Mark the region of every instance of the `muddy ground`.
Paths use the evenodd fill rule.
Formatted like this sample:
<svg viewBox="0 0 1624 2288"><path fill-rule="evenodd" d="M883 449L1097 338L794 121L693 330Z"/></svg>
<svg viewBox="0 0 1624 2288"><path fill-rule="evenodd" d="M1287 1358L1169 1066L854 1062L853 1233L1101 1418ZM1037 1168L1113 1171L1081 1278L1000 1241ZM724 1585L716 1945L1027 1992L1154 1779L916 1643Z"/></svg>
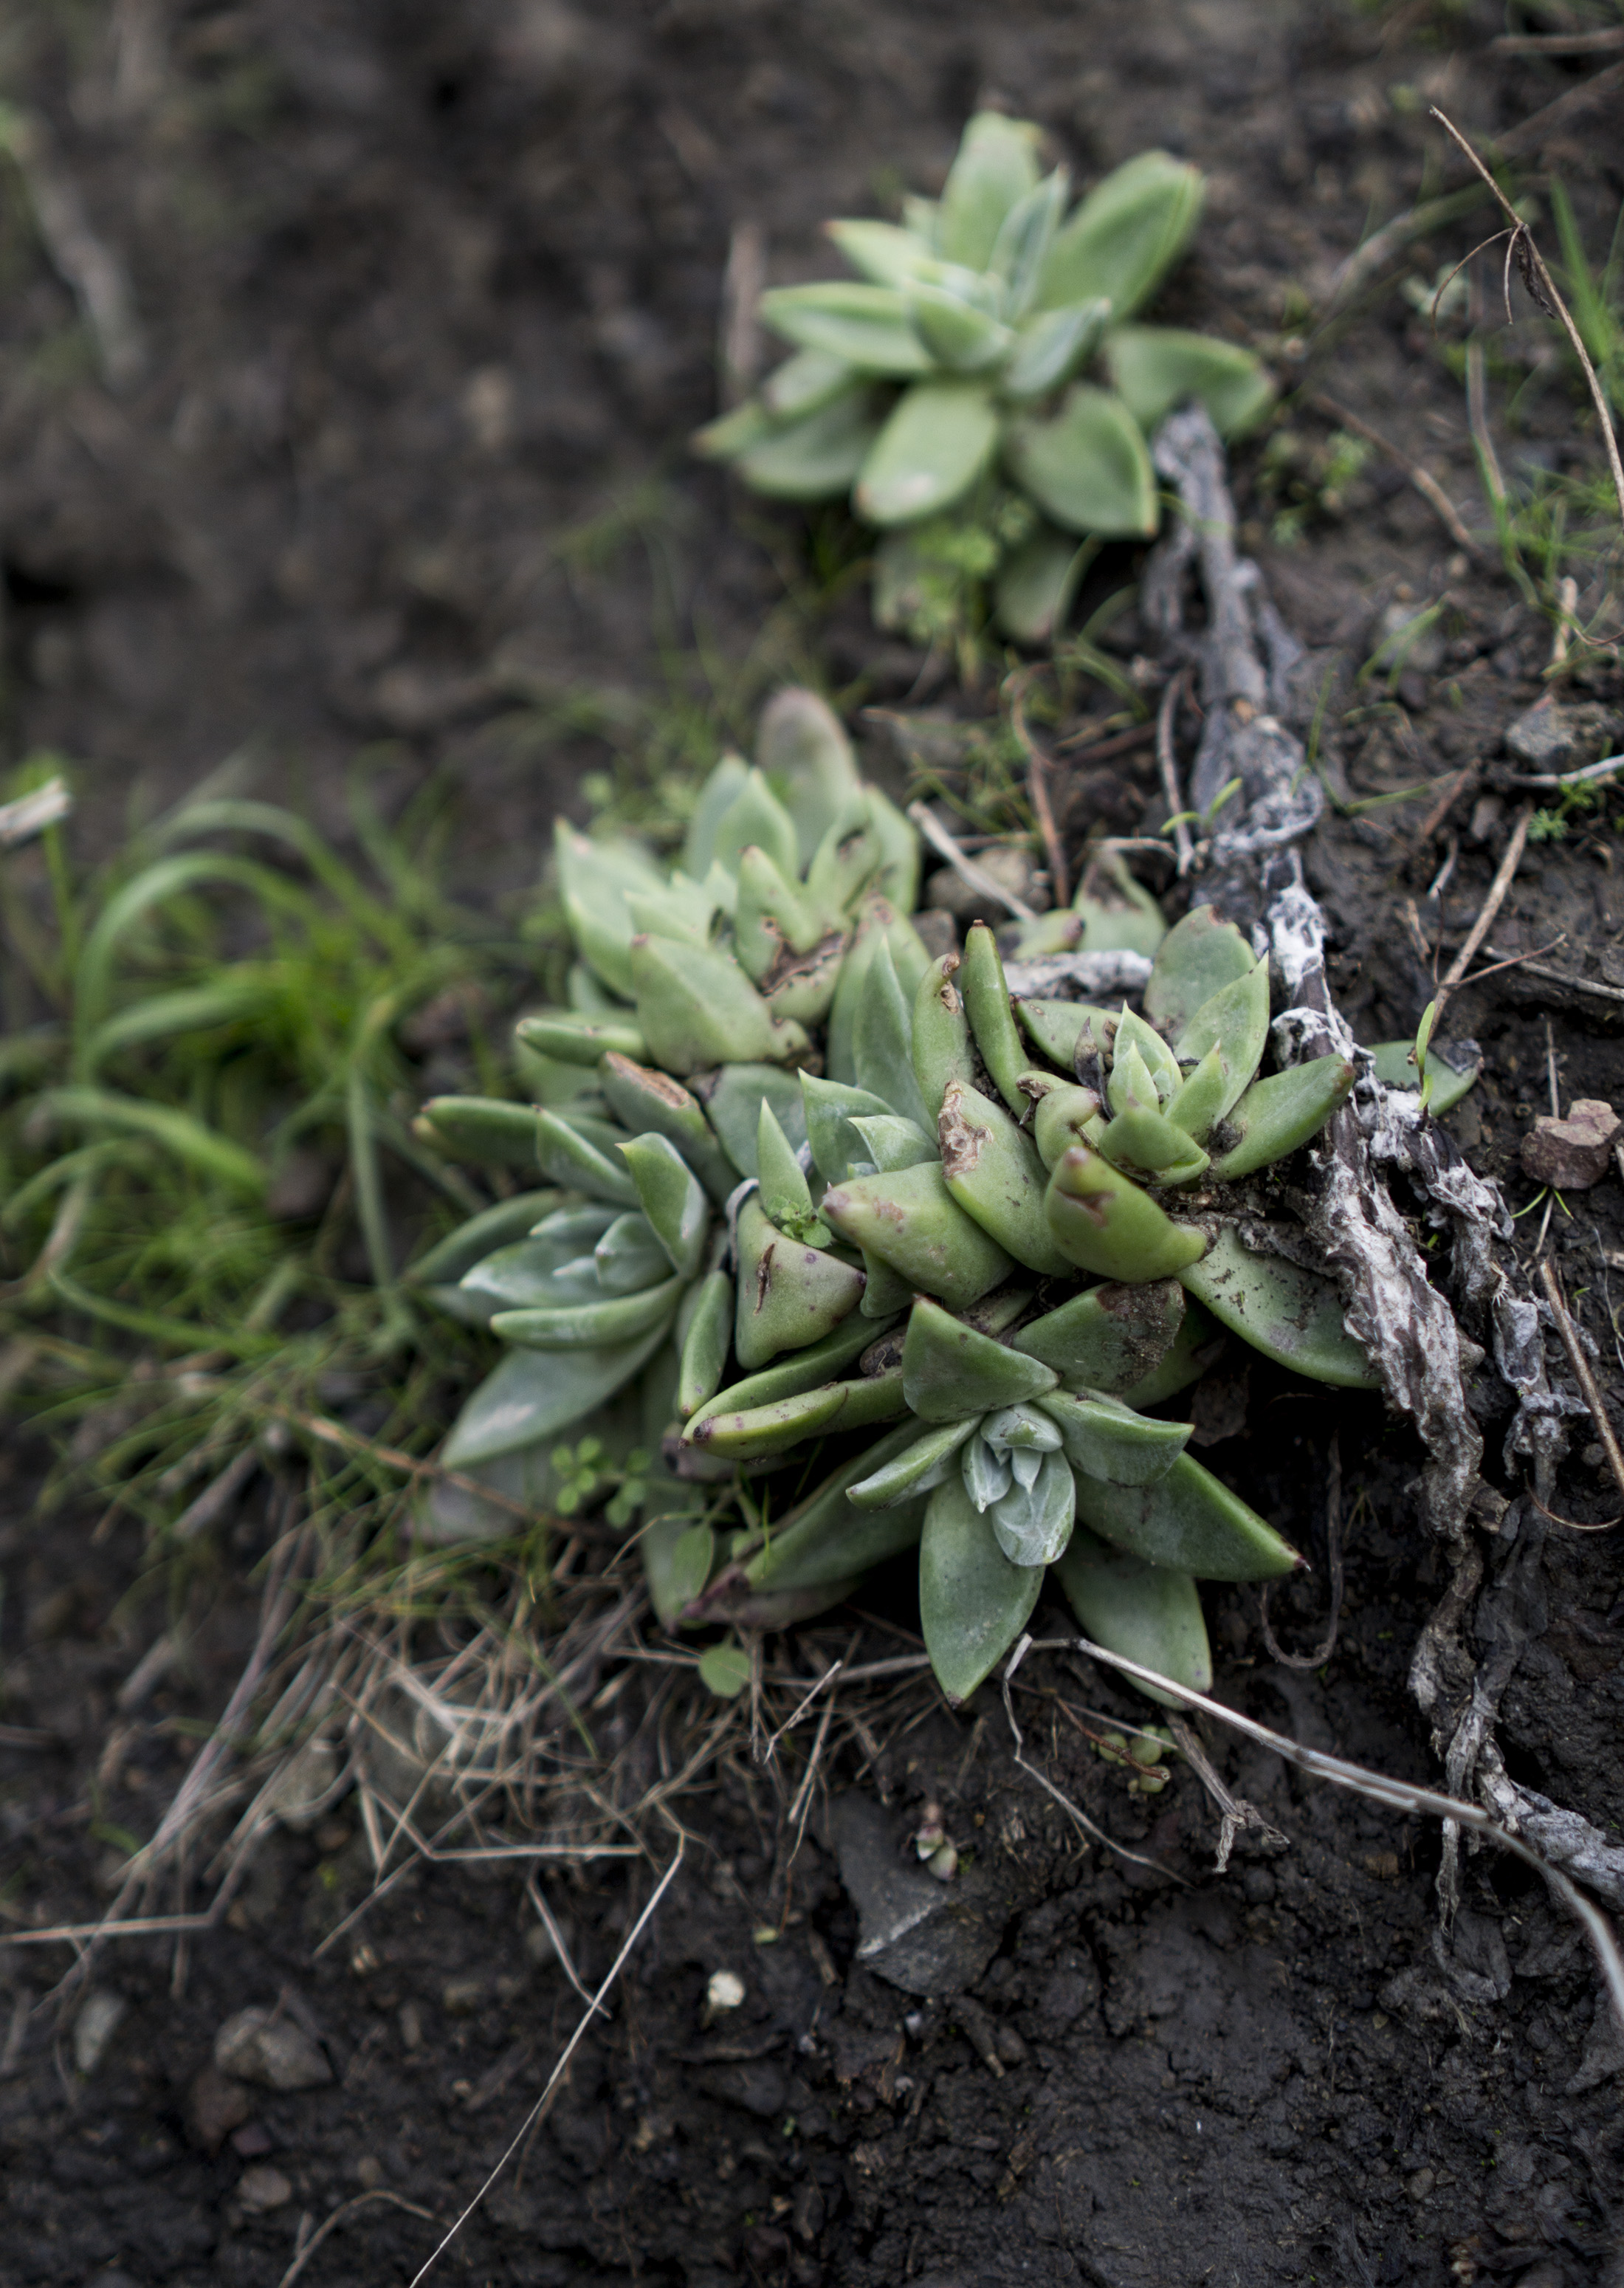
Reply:
<svg viewBox="0 0 1624 2288"><path fill-rule="evenodd" d="M674 744L666 707L717 692L742 709L751 687L809 651L850 698L895 702L922 663L878 641L856 606L802 607L756 640L796 567L795 530L688 468L680 440L715 408L719 276L741 225L766 231L774 275L821 268L815 224L875 207L899 180L928 184L982 95L1041 119L1089 171L1159 141L1212 172L1208 220L1168 314L1259 341L1284 379L1330 393L1427 465L1479 528L1484 512L1457 380L1395 285L1318 332L1313 316L1371 223L1406 207L1439 164L1424 105L1440 99L1480 134L1534 122L1521 163L1561 173L1598 252L1621 191L1618 94L1539 123L1595 67L1490 52L1502 15L1482 5L1386 9L1214 1L1141 9L462 0L445 8L117 1L110 9L17 6L0 50L4 95L50 129L35 159L70 187L128 274L134 326L99 343L42 250L14 176L0 178L0 545L8 584L4 739L11 757L53 746L75 759L85 848L249 746L260 783L326 814L358 750L384 742L398 786L449 775L460 818L456 865L481 895L511 902L533 881L547 822L651 726ZM440 2263L447 2276L517 2288L1517 2282L1520 2288L1622 2280L1620 2052L1574 1932L1509 1863L1469 1862L1467 1906L1452 1956L1434 1942L1438 1836L1297 1781L1260 1754L1215 1752L1287 1843L1244 1838L1222 1879L1211 1873L1216 1823L1187 1774L1148 1805L1130 1797L1076 1728L1077 1712L1128 1704L1059 1656L1018 1703L1031 1752L1089 1815L1154 1868L1085 1843L1015 1769L996 1697L952 1716L908 1675L842 1712L784 1911L780 1784L750 1756L744 1719L707 1787L678 1805L685 1866L543 2124ZM227 1924L177 1955L170 1941L124 1940L98 1959L94 1990L124 2006L99 2055L37 2004L68 1966L67 1950L0 1956L12 2007L0 2030L0 2283L275 2286L352 2198L297 2275L310 2288L407 2281L523 2121L581 2007L505 1871L418 1870L317 1956L365 1894L370 1861L351 1808L268 1843ZM1510 825L1506 727L1539 697L1551 631L1379 456L1281 545L1261 447L1237 473L1249 542L1288 617L1335 673L1321 753L1350 804L1480 765L1422 842L1429 803L1356 809L1318 833L1306 856L1336 932L1338 991L1368 1041L1411 1030L1430 989L1425 945L1464 935ZM12 1930L96 1914L109 1855L150 1831L222 1705L252 1640L252 1517L226 1538L195 1610L190 1664L120 1715L115 1696L165 1617L120 1604L141 1553L123 1526L92 1541L93 1520L29 1517L32 1457L5 1457L2 1910ZM1208 1459L1267 1515L1323 1554L1324 1478L1340 1440L1349 1576L1335 1652L1312 1672L1268 1657L1248 1592L1208 1600L1223 1696L1310 1743L1406 1776L1436 1776L1405 1672L1446 1572L1414 1513L1416 1450L1373 1402L1334 1400L1256 1370ZM1512 1772L1610 1833L1624 1823L1617 1537L1549 1526L1527 1505L1486 1548L1521 1647L1498 1736ZM1546 1099L1549 1013L1563 1101L1624 1098L1617 1003L1506 973L1461 995L1451 1029L1480 1043L1485 1078L1454 1132L1481 1171L1531 1198L1517 1148ZM967 1995L901 1991L857 1962L858 1921L835 1841L867 1805L883 1870L928 1799L968 1850L983 1934ZM1611 832L1532 846L1491 941L1498 957L1557 943L1549 964L1624 986L1624 880ZM1547 1242L1600 1346L1610 1394L1623 1385L1608 1278L1624 1203L1610 1178L1554 1219ZM1512 467L1590 456L1573 400L1527 316L1497 351L1495 402L1525 381ZM210 2081L215 2031L235 2010L283 2002L329 2078L285 2095ZM648 1895L652 1877L613 1861L548 1879L579 1969L601 1975ZM907 1650L906 1593L882 1583L869 1609L784 1648L785 1673L817 1673L819 1647L869 1661ZM1353 680L1392 605L1448 600L1390 689ZM1612 1514L1598 1450L1580 1429L1554 1503L1561 1516ZM1155 823L1149 775L1126 764L1080 803ZM1470 217L1426 240L1397 271L1429 282L1480 234ZM637 1680L614 1700L605 1738L646 1753L650 1692ZM1321 1591L1280 1601L1289 1645L1311 1645L1324 1619ZM1304 403L1289 417L1311 482L1330 421ZM1624 690L1604 665L1570 695L1618 710ZM1485 1383L1488 1474L1516 1493ZM708 2017L705 1993L733 1969L746 2000ZM700 644L707 668L671 670L672 644Z"/></svg>

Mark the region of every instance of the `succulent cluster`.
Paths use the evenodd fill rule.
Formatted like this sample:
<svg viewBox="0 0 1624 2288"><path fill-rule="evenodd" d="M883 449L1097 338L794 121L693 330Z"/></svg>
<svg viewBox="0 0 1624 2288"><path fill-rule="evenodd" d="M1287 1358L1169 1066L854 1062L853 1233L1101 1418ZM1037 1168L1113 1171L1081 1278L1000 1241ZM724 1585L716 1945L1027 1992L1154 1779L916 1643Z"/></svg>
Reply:
<svg viewBox="0 0 1624 2288"><path fill-rule="evenodd" d="M1039 179L1036 126L987 112L971 118L939 201L908 198L902 225L860 219L830 222L827 232L861 279L778 288L762 297L761 317L795 349L754 399L698 433L698 450L732 464L757 492L808 502L849 494L859 518L883 532L875 575L875 616L891 626L927 620L931 575L992 576L999 619L1010 635L1037 641L1058 625L1076 576L1080 537L1148 537L1158 527L1157 486L1145 436L1178 402L1199 397L1225 436L1257 419L1272 393L1257 359L1242 346L1186 330L1129 323L1190 242L1199 218L1205 185L1199 171L1159 151L1145 152L1108 175L1068 214L1070 179L1064 167ZM1078 378L1097 363L1100 379Z"/></svg>
<svg viewBox="0 0 1624 2288"><path fill-rule="evenodd" d="M923 1633L941 1683L955 1697L970 1693L1019 1633L1050 1566L1097 1639L1192 1685L1209 1674L1196 1578L1262 1579L1301 1562L1281 1537L1185 1452L1191 1425L1147 1413L1196 1379L1226 1329L1295 1370L1346 1386L1374 1383L1329 1281L1240 1245L1225 1188L1303 1143L1349 1092L1353 1067L1336 1056L1260 1077L1270 1029L1267 967L1237 929L1199 907L1161 939L1139 1013L1010 995L994 933L978 923L957 951L931 959L909 921L919 864L910 827L858 772L838 721L808 692L784 692L766 712L755 769L726 759L703 789L680 867L667 875L642 851L559 830L558 883L577 953L569 1007L520 1021L519 1051L540 1103L440 1098L426 1106L421 1131L448 1151L542 1171L552 1185L487 1210L416 1267L431 1295L511 1347L463 1410L444 1458L461 1472L537 1450L637 1379L647 1438L670 1466L647 1477L643 1546L657 1609L672 1622L772 1625L836 1602L872 1565L918 1543ZM1138 944L1161 921L1135 904L1122 910Z"/></svg>

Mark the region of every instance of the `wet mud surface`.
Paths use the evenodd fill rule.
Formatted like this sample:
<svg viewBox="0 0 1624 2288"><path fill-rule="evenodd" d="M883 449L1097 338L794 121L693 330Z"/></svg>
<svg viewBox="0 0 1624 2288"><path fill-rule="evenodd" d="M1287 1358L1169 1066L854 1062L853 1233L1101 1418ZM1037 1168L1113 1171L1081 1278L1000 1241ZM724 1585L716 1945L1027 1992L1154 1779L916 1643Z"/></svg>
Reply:
<svg viewBox="0 0 1624 2288"><path fill-rule="evenodd" d="M8 576L6 743L78 759L91 847L252 741L264 789L332 811L343 766L384 741L402 790L449 775L460 818L457 866L486 895L511 900L532 882L547 822L668 694L669 640L702 640L740 692L812 646L852 697L894 704L922 663L881 643L860 608L783 616L745 662L793 564L785 521L732 502L677 441L714 409L718 276L746 223L766 231L773 275L812 275L817 220L883 199L875 155L927 184L989 90L1099 169L1153 140L1213 171L1198 258L1179 275L1167 314L1258 340L1284 372L1362 414L1480 521L1462 394L1399 294L1360 304L1305 369L1288 347L1367 226L1411 202L1428 99L1490 132L1577 85L1576 68L1488 51L1501 16L1486 8L1386 15L1258 4L1137 10L551 4L19 12L6 86L49 123L86 210L128 268L145 363L119 390L41 252L13 183L0 207L0 536ZM1573 1927L1509 1863L1470 1856L1454 1951L1439 1958L1432 1881L1438 1839L1208 1736L1218 1768L1287 1840L1242 1836L1229 1872L1212 1874L1216 1819L1192 1776L1143 1802L1096 1753L1085 1728L1131 1704L1062 1655L1035 1656L1015 1699L1030 1756L1065 1794L1145 1866L1094 1840L1013 1763L995 1695L953 1715L907 1674L843 1707L787 1879L781 1775L753 1760L743 1710L711 1782L675 1808L685 1865L539 2126L440 2263L444 2276L519 2288L719 2288L733 2282L1573 2287L1622 2280L1623 2048ZM279 1831L221 1927L187 1940L128 1938L58 2014L38 2006L69 1953L0 1951L0 2281L6 2288L407 2282L511 2141L574 2029L582 2006L510 1867L417 1868L320 1952L370 1883L353 1801L300 1834ZM1541 698L1550 626L1379 457L1287 547L1256 448L1236 471L1247 544L1311 647L1327 781L1346 805L1304 854L1335 934L1332 980L1360 1038L1411 1032L1481 902L1525 797L1506 732ZM218 1716L253 1643L252 1534L194 1579L187 1662L121 1710L117 1694L168 1617L126 1525L30 1513L36 1458L20 1445L1 1461L0 1911L14 1934L105 1907L109 1864L146 1837ZM1256 1363L1214 1406L1202 1457L1317 1559L1315 1579L1274 1601L1277 1636L1319 1644L1326 1624L1326 1482L1335 1434L1347 1586L1335 1651L1311 1671L1271 1657L1250 1591L1208 1601L1221 1697L1307 1743L1416 1780L1438 1776L1405 1684L1447 1573L1415 1512L1419 1452L1367 1400L1334 1401ZM1624 1839L1624 1631L1617 1535L1577 1535L1519 1501L1515 1532L1484 1537L1494 1609L1515 1635L1498 1734L1511 1774ZM1480 1085L1450 1123L1473 1166L1533 1202L1520 1144L1558 1094L1624 1103L1624 1005L1513 968L1462 989L1447 1031L1484 1055ZM907 1837L933 1800L964 1855L982 1903L968 1986L927 1998L882 1979L860 1953L844 1803L872 1827L869 1876L907 1865ZM1624 871L1603 813L1530 847L1477 965L1532 953L1557 973L1624 988ZM1623 1387L1624 1190L1613 1176L1565 1201L1547 1235L1611 1398ZM616 1860L544 1878L577 1971L590 1989L608 1969L654 1879ZM1618 100L1534 135L1526 163L1560 171L1603 246L1620 191ZM246 2006L280 2007L327 2077L277 2093L218 2075L218 2030ZM788 1645L786 1673L907 1651L897 1584ZM1159 796L1142 754L1094 776L1073 821L1155 825ZM1577 1425L1554 1507L1581 1522L1616 1513L1598 1445ZM1357 679L1393 606L1441 604L1434 642L1372 683ZM1546 388L1516 449L1563 466L1582 439L1571 399ZM1624 684L1604 665L1564 693L1624 724ZM640 1680L604 1720L607 1749L646 1739ZM1419 278L1480 235L1468 218L1413 251ZM1508 1493L1491 1386L1483 1394L1486 1475ZM1302 404L1288 418L1303 456L1331 423ZM731 1970L744 2000L719 2017L708 1983Z"/></svg>

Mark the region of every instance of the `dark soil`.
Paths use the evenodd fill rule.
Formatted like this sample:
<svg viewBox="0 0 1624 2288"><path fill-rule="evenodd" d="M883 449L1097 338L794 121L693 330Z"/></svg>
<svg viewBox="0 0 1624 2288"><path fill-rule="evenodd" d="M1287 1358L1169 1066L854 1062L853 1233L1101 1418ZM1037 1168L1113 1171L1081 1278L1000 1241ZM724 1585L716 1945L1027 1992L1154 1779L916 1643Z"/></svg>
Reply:
<svg viewBox="0 0 1624 2288"><path fill-rule="evenodd" d="M1535 114L1592 68L1491 54L1498 12L1406 4L1378 14L1327 5L863 7L772 0L15 8L5 29L7 93L49 120L59 167L128 268L147 346L143 376L112 391L9 178L0 204L0 530L9 585L7 745L75 758L91 849L252 740L261 781L321 809L366 742L389 741L400 784L447 772L458 792L458 868L487 896L533 880L550 815L669 695L671 646L701 640L729 703L812 641L859 696L896 698L921 663L873 638L857 606L802 616L741 671L798 544L689 469L679 441L712 410L719 281L733 230L769 233L775 274L822 267L813 226L930 181L977 97L995 92L1090 171L1154 141L1212 171L1209 219L1168 312L1265 343L1289 378L1335 397L1425 463L1478 522L1463 405L1424 322L1396 291L1363 304L1299 374L1289 346L1366 228L1422 186L1428 100L1489 134ZM688 1862L543 2123L440 2264L448 2276L552 2287L1621 2281L1623 2050L1577 1936L1533 1880L1488 1857L1470 1859L1453 1955L1435 1949L1437 1835L1211 1743L1231 1782L1287 1837L1212 1877L1216 1821L1187 1772L1147 1806L1094 1752L1067 1709L1129 1709L1109 1684L1046 1655L1018 1702L1031 1754L1097 1823L1155 1869L1087 1843L1018 1772L991 1694L952 1716L910 1679L852 1700L820 1768L830 1801L858 1795L884 1807L899 1851L929 1799L992 1898L992 1958L968 1997L899 1991L856 1961L857 1924L820 1805L782 1903L781 1795L739 1730L707 1789L679 1805ZM312 2288L410 2277L534 2103L581 2009L510 1871L418 1869L318 1958L370 1862L352 1812L277 1835L225 1926L177 1958L169 1939L123 1941L99 1955L93 1983L128 2006L88 2075L75 2067L72 2014L28 2014L70 1965L66 1949L5 1949L13 2038L0 2030L0 2284L275 2284L314 2225L367 2191L298 2275ZM1364 809L1322 829L1306 856L1336 933L1338 990L1362 1038L1411 1031L1430 997L1405 908L1453 947L1481 902L1519 798L1506 784L1505 727L1539 698L1550 630L1509 584L1459 556L1431 511L1381 458L1322 504L1297 547L1270 544L1256 448L1238 473L1250 543L1287 617L1321 655L1324 766L1357 804L1456 768L1475 775L1423 846L1428 801ZM128 1537L30 1516L31 1458L8 1458L0 1911L14 1931L95 1915L101 1863L152 1831L251 1641L250 1529L191 1582L192 1664L124 1716L115 1694L161 1622L119 1602L140 1565ZM1209 1599L1221 1695L1276 1727L1398 1774L1435 1779L1405 1672L1446 1577L1414 1509L1417 1449L1373 1402L1340 1402L1257 1371L1210 1460L1265 1513L1320 1553L1329 1441L1341 1440L1349 1558L1335 1653L1312 1672L1266 1656L1251 1592ZM1499 1609L1525 1639L1498 1736L1510 1769L1613 1834L1624 1824L1618 1743L1624 1673L1617 1537L1576 1535L1519 1505L1517 1534L1487 1545ZM1453 1130L1517 1208L1531 1198L1517 1146L1547 1105L1547 1015L1564 1108L1572 1099L1624 1100L1623 1005L1503 971L1453 1004L1486 1055ZM1492 938L1495 951L1624 985L1624 880L1612 836L1532 846ZM303 2094L255 2094L247 2118L207 2072L215 2030L250 2003L284 2006L325 2045L333 2078ZM1608 1287L1624 1229L1617 1182L1569 1199L1549 1240L1614 1394L1624 1381ZM1604 249L1620 189L1618 99L1534 132L1525 167L1559 171ZM606 1969L649 1892L614 1861L549 1879L589 1981ZM1354 685L1388 605L1447 600L1437 649L1386 686ZM1590 453L1573 399L1551 378L1507 454ZM1564 1518L1612 1515L1610 1488L1581 1426L1554 1506ZM1401 266L1429 282L1481 234L1470 218ZM1093 805L1155 821L1150 775L1126 769ZM1311 1645L1321 1591L1279 1601L1277 1627ZM646 1704L640 1681L618 1696L606 1746L635 1739ZM1304 404L1289 417L1307 468L1329 423ZM706 1982L733 1970L740 2010L708 2021ZM250 2169L276 2171L286 2197L256 2214ZM1485 1469L1509 1492L1486 1384ZM860 1624L836 1615L815 1642L844 1653ZM1616 710L1616 673L1572 695ZM814 1673L813 1644L790 1645L785 1672ZM860 1661L905 1648L869 1625Z"/></svg>

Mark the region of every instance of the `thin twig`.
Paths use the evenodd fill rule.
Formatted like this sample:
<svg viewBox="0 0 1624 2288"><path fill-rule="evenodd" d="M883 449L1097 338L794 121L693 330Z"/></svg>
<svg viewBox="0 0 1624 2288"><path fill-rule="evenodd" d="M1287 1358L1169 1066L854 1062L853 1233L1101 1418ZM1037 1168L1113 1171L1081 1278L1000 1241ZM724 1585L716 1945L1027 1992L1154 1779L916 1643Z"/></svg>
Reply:
<svg viewBox="0 0 1624 2288"><path fill-rule="evenodd" d="M431 2211L416 2205L387 2189L375 2188L345 2200L300 2246L292 2262L281 2276L277 2288L292 2288L320 2245L345 2219L368 2203L384 2201L418 2218L438 2225L441 2220Z"/></svg>
<svg viewBox="0 0 1624 2288"><path fill-rule="evenodd" d="M844 1660L836 1657L820 1679L807 1690L791 1714L768 1738L760 1761L770 1762L774 1755L778 1743L788 1731L796 1726L816 1698L844 1669Z"/></svg>
<svg viewBox="0 0 1624 2288"><path fill-rule="evenodd" d="M1624 1492L1624 1454L1615 1434L1600 1390L1584 1353L1579 1334L1567 1307L1555 1266L1546 1258L1538 1267L1556 1325L1573 1372L1591 1415L1611 1470L1620 1492ZM1586 1530L1603 1530L1608 1529L1599 1526L1579 1529Z"/></svg>
<svg viewBox="0 0 1624 2288"><path fill-rule="evenodd" d="M1177 706L1188 682L1188 671L1171 679L1164 692L1159 706L1154 733L1157 760L1163 792L1168 804L1176 857L1176 873L1181 879L1188 873L1193 860L1193 846L1184 818L1184 805L1179 781L1174 742L1174 728Z"/></svg>
<svg viewBox="0 0 1624 2288"><path fill-rule="evenodd" d="M1508 893L1525 849L1533 814L1533 806L1527 804L1521 811L1483 905L1463 944L1441 982L1440 1001L1461 983L1471 961L1486 935Z"/></svg>
<svg viewBox="0 0 1624 2288"><path fill-rule="evenodd" d="M1302 1745L1178 1681L1081 1638L1034 1641L1023 1636L1010 1657L1012 1667L1030 1650L1073 1649L1143 1683L1153 1685L1270 1750L1309 1774L1407 1815L1433 1817L1466 1827L1506 1849L1538 1871L1584 1927L1603 1972L1620 2026L1624 2028L1624 1958L1607 1919L1564 1871L1477 1804L1435 1792Z"/></svg>
<svg viewBox="0 0 1624 2288"><path fill-rule="evenodd" d="M1259 1831L1265 1840L1283 1848L1288 1839L1248 1801L1233 1795L1206 1754L1198 1736L1183 1719L1174 1715L1168 1723L1176 1745L1220 1811L1220 1836L1215 1856L1214 1872L1221 1876L1227 1871L1235 1840L1241 1832L1249 1829Z"/></svg>
<svg viewBox="0 0 1624 2288"><path fill-rule="evenodd" d="M1438 830L1454 803L1470 782L1476 777L1481 767L1477 761L1464 767L1447 780L1438 799L1418 830L1417 838L1422 844L1429 842Z"/></svg>
<svg viewBox="0 0 1624 2288"><path fill-rule="evenodd" d="M1049 872L1051 901L1058 908L1070 903L1070 885L1064 847L1055 819L1049 787L1050 759L1031 735L1025 718L1026 679L1017 679L1011 699L1011 725L1027 759L1029 787L1033 809L1043 841Z"/></svg>
<svg viewBox="0 0 1624 2288"><path fill-rule="evenodd" d="M1624 469L1608 401L1576 324L1526 226L1473 147L1441 109L1435 106L1430 108L1492 192L1511 228L1525 285L1535 280L1561 322L1586 377L1607 455L1621 523L1624 520ZM1585 92L1593 96L1600 81L1624 80L1624 64L1598 75Z"/></svg>
<svg viewBox="0 0 1624 2288"><path fill-rule="evenodd" d="M1528 957L1516 957L1495 962L1496 969L1521 965L1531 976L1605 1000L1624 1004L1624 990L1594 981L1559 972ZM1493 972L1485 969L1463 983L1474 982Z"/></svg>
<svg viewBox="0 0 1624 2288"><path fill-rule="evenodd" d="M1624 768L1624 755L1613 756L1565 774L1532 774L1511 775L1508 783L1517 787L1549 790L1559 790L1596 782L1613 775Z"/></svg>
<svg viewBox="0 0 1624 2288"><path fill-rule="evenodd" d="M1130 1863L1154 1871L1183 1885L1187 1879L1154 1860L1129 1849L1091 1820L1035 1766L1024 1758L1024 1735L1014 1713L1011 1688L1017 1669L1033 1644L1030 1637L1023 1637L1014 1648L1000 1680L1006 1718L1015 1744L1014 1761L1089 1835Z"/></svg>
<svg viewBox="0 0 1624 2288"><path fill-rule="evenodd" d="M1012 892L1000 885L990 874L975 863L921 800L908 805L907 815L935 850L946 860L970 889L1004 907L1019 919L1034 922L1039 918L1034 909Z"/></svg>
<svg viewBox="0 0 1624 2288"><path fill-rule="evenodd" d="M1624 47L1624 27L1609 27L1585 32L1566 32L1541 35L1501 34L1490 42L1490 52L1519 52L1564 56L1610 53Z"/></svg>
<svg viewBox="0 0 1624 2288"><path fill-rule="evenodd" d="M431 2269L482 2202L525 2138L561 2078L598 2009L612 1988L683 1863L685 1845L679 1840L676 1854L622 1947L553 2069L545 2087L488 2174L409 2284L409 2288L418 2288Z"/></svg>
<svg viewBox="0 0 1624 2288"><path fill-rule="evenodd" d="M1402 470L1411 485L1426 499L1459 547L1474 560L1482 556L1482 544L1467 528L1437 480L1388 438L1359 416L1323 393L1317 393L1311 401L1317 409L1373 445Z"/></svg>

